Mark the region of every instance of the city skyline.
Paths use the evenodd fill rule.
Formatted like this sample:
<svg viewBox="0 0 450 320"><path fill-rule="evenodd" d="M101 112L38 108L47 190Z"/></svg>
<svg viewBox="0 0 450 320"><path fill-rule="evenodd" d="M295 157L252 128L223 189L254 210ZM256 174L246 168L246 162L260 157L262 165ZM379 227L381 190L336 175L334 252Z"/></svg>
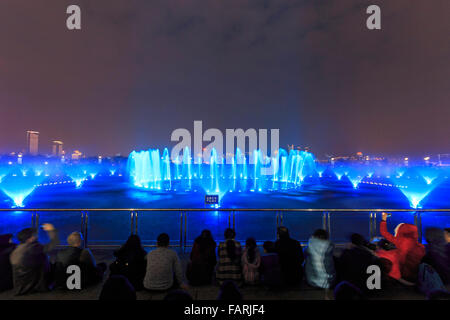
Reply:
<svg viewBox="0 0 450 320"><path fill-rule="evenodd" d="M71 150L80 149L86 154L129 154L132 150L171 147L170 134L175 128L191 128L193 120L202 120L209 128L253 128L280 129L280 146L295 144L309 146L320 158L327 154L348 154L360 151L373 154L422 156L450 152L450 128L442 120L450 118L449 98L450 45L446 39L449 29L446 14L449 1L436 1L434 5L399 1L381 4L383 30L368 31L365 25L367 3L359 0L342 2L278 1L235 1L215 3L172 2L77 1L83 13L83 29L70 32L65 26L67 1L49 1L52 5L43 5L42 0L27 2L5 0L0 5L1 36L7 40L0 44L0 82L3 93L0 97L0 154L25 149L23 132L31 129L40 132L41 148L50 154L53 140L61 140Z"/></svg>

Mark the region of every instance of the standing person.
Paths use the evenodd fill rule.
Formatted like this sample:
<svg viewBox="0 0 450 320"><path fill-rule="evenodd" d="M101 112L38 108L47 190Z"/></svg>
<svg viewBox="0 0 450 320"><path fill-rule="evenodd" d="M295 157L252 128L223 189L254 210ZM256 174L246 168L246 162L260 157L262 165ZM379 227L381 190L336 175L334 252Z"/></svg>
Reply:
<svg viewBox="0 0 450 320"><path fill-rule="evenodd" d="M244 281L247 284L255 284L259 283L259 269L261 261L260 254L258 247L254 238L248 238L246 241L246 246L244 251L242 255L242 261Z"/></svg>
<svg viewBox="0 0 450 320"><path fill-rule="evenodd" d="M102 263L97 264L94 257L89 249L86 248L82 249L83 238L80 232L72 232L67 238L68 247L57 252L55 263L55 271L56 285L62 288L66 288L66 282L69 275L65 272L70 265L76 265L80 267L81 271L81 279L82 288L96 284L103 280L103 275L106 269L106 264Z"/></svg>
<svg viewBox="0 0 450 320"><path fill-rule="evenodd" d="M303 271L302 266L304 259L303 251L299 242L291 238L290 237L288 229L285 227L278 227L278 239L275 243L275 250L278 254L282 273L283 281L285 285L299 285L303 277Z"/></svg>
<svg viewBox="0 0 450 320"><path fill-rule="evenodd" d="M392 278L402 282L415 283L417 279L419 265L425 254L425 247L418 242L418 231L415 225L404 223L399 224L395 229L395 234L393 235L387 231L387 213L383 212L382 215L382 220L380 223L380 233L384 238L395 245L396 249L387 251L385 250L378 250L377 255L382 258L389 260L392 264L391 270L388 275Z"/></svg>
<svg viewBox="0 0 450 320"><path fill-rule="evenodd" d="M261 282L265 285L269 287L269 289L275 289L281 287L282 283L282 278L281 267L279 262L279 258L275 250L275 244L271 241L266 241L263 245L264 253L261 257L260 273L261 277Z"/></svg>
<svg viewBox="0 0 450 320"><path fill-rule="evenodd" d="M143 282L146 271L146 261L145 257L147 253L142 246L140 238L138 235L130 235L125 244L119 249L114 252L116 259L110 266L110 270L111 274L125 276L137 291L142 290L143 288Z"/></svg>
<svg viewBox="0 0 450 320"><path fill-rule="evenodd" d="M149 290L162 291L170 289L175 289L179 287L184 288L188 288L183 283L182 267L177 254L174 250L169 249L169 245L170 239L168 234L162 232L157 239L157 248L147 254L147 268L143 283L145 288Z"/></svg>
<svg viewBox="0 0 450 320"><path fill-rule="evenodd" d="M439 275L444 285L450 284L450 253L448 249L448 245L445 238L445 231L439 228L430 227L426 229L425 234L425 238L427 242L426 253L422 261L423 262L427 263L434 268Z"/></svg>
<svg viewBox="0 0 450 320"><path fill-rule="evenodd" d="M218 265L216 271L216 278L221 286L226 280L232 280L238 285L242 285L242 272L241 261L242 251L240 243L234 240L235 236L235 231L230 228L225 230L224 237L225 235L225 241L220 243L218 249L218 254L219 258Z"/></svg>
<svg viewBox="0 0 450 320"><path fill-rule="evenodd" d="M24 229L18 233L17 237L20 243L11 254L10 260L13 270L13 274L14 290L16 295L21 295L34 292L43 292L49 290L50 280L50 266L47 254L58 244L58 233L52 224L45 223L41 226L47 233L50 239L49 244L43 245L38 242L37 230L33 228L28 228Z"/></svg>
<svg viewBox="0 0 450 320"><path fill-rule="evenodd" d="M205 229L200 233L202 234L195 239L190 256L190 261L187 266L186 277L191 285L202 285L211 284L214 269L217 262L216 257L216 243L212 236L211 231Z"/></svg>
<svg viewBox="0 0 450 320"><path fill-rule="evenodd" d="M331 288L336 277L333 254L334 246L329 240L329 236L327 231L322 229L317 229L309 240L306 252L306 261L305 270L307 283L312 286L325 289Z"/></svg>
<svg viewBox="0 0 450 320"><path fill-rule="evenodd" d="M16 246L12 241L12 234L4 234L0 236L0 292L12 289L13 287L13 278L12 267L10 261L10 256L12 252Z"/></svg>

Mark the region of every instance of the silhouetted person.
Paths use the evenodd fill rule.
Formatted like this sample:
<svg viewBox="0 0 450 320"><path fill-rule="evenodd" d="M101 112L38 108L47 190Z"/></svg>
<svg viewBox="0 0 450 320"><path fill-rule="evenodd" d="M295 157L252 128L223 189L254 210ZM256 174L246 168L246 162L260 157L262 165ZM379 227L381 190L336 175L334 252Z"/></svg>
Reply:
<svg viewBox="0 0 450 320"><path fill-rule="evenodd" d="M328 232L322 229L317 229L309 240L306 252L306 259L305 270L307 283L312 286L325 289L329 289L334 283L336 275L333 256L334 246L329 240Z"/></svg>
<svg viewBox="0 0 450 320"><path fill-rule="evenodd" d="M242 264L244 280L245 284L255 284L259 283L259 269L261 262L260 253L254 238L248 238L246 241L246 246L242 255Z"/></svg>
<svg viewBox="0 0 450 320"><path fill-rule="evenodd" d="M368 247L369 243L359 234L351 234L351 243L342 253L337 262L338 276L340 281L347 281L364 291L368 290L366 283L368 275L367 272L367 268L371 265L377 265L381 267L381 263L378 258Z"/></svg>
<svg viewBox="0 0 450 320"><path fill-rule="evenodd" d="M445 238L445 230L438 228L431 227L426 229L425 234L425 238L427 242L426 253L423 259L423 262L427 263L434 268L439 275L444 284L446 285L450 283L450 252L448 249L448 245Z"/></svg>
<svg viewBox="0 0 450 320"><path fill-rule="evenodd" d="M187 266L186 277L191 285L200 285L211 284L215 266L217 262L216 257L216 244L209 230L203 230L200 236L195 239L190 256L190 261Z"/></svg>
<svg viewBox="0 0 450 320"><path fill-rule="evenodd" d="M182 267L177 254L174 250L169 249L169 242L170 240L168 234L162 232L157 239L157 248L147 254L147 268L144 280L144 287L149 290L162 291L170 289L175 289L179 287L185 288L186 287L183 283Z"/></svg>
<svg viewBox="0 0 450 320"><path fill-rule="evenodd" d="M43 224L42 227L48 234L50 241L48 244L44 245L38 242L37 230L33 228L28 228L24 229L18 233L17 237L20 243L11 254L10 261L13 268L13 274L14 290L16 295L21 295L36 292L41 292L48 291L51 283L50 275L50 266L47 254L57 245L58 241L57 231L52 224Z"/></svg>
<svg viewBox="0 0 450 320"><path fill-rule="evenodd" d="M12 234L4 234L0 236L0 292L3 291L9 290L13 288L13 278L12 267L10 261L10 256L12 252L16 246L12 241Z"/></svg>
<svg viewBox="0 0 450 320"><path fill-rule="evenodd" d="M136 291L126 277L122 275L111 275L106 281L103 286L98 300L115 301L129 301L136 300Z"/></svg>
<svg viewBox="0 0 450 320"><path fill-rule="evenodd" d="M218 257L219 255L218 265L216 269L216 279L218 280L219 284L223 284L225 281L230 280L234 281L236 284L241 285L242 283L242 270L241 261L242 251L240 243L234 240L235 236L235 232L232 228L227 228L224 233L225 241L220 243L218 249Z"/></svg>
<svg viewBox="0 0 450 320"><path fill-rule="evenodd" d="M106 269L106 263L101 263L97 264L94 257L89 249L86 248L82 249L83 238L80 232L72 232L67 238L68 247L58 251L56 255L55 264L55 273L56 285L61 288L66 288L66 283L67 279L70 275L66 272L68 267L72 265L76 265L80 267L81 273L81 287L82 289L100 282L103 278L104 273Z"/></svg>
<svg viewBox="0 0 450 320"><path fill-rule="evenodd" d="M264 252L261 257L260 274L261 283L269 287L269 289L275 289L280 287L283 283L282 277L281 268L278 255L275 251L275 244L271 241L266 241L263 245Z"/></svg>
<svg viewBox="0 0 450 320"><path fill-rule="evenodd" d="M303 251L300 244L297 240L290 238L288 229L285 227L278 227L278 239L275 243L275 249L278 254L282 273L283 281L285 285L297 285L301 282L303 275L303 271L302 266L304 259Z"/></svg>
<svg viewBox="0 0 450 320"><path fill-rule="evenodd" d="M119 274L124 276L128 279L135 289L136 291L143 290L143 282L146 271L146 252L141 245L141 241L138 235L130 235L125 244L119 249L114 252L116 259L110 266L110 274Z"/></svg>
<svg viewBox="0 0 450 320"><path fill-rule="evenodd" d="M223 282L220 288L219 294L217 299L223 301L239 301L243 300L243 297L238 287L235 282L231 280L228 280Z"/></svg>

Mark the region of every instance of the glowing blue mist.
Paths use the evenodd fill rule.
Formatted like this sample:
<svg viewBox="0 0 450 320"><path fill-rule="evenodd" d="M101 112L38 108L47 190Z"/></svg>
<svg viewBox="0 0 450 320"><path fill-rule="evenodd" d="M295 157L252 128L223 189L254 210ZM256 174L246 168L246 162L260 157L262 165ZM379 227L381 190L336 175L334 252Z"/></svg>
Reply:
<svg viewBox="0 0 450 320"><path fill-rule="evenodd" d="M15 207L23 207L25 199L29 196L42 181L44 179L42 175L36 175L33 173L29 173L26 175L14 173L9 175L5 176L0 184L0 190L13 201Z"/></svg>

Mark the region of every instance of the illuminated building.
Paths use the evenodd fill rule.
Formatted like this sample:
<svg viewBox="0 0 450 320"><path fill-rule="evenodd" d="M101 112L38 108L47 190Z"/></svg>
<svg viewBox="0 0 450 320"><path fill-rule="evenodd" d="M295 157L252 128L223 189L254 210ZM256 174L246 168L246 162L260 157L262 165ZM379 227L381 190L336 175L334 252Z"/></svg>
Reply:
<svg viewBox="0 0 450 320"><path fill-rule="evenodd" d="M63 154L63 143L62 141L54 140L52 143L52 155L56 157L62 156Z"/></svg>
<svg viewBox="0 0 450 320"><path fill-rule="evenodd" d="M35 131L27 131L27 153L31 155L36 155L38 154L39 136L39 132Z"/></svg>

